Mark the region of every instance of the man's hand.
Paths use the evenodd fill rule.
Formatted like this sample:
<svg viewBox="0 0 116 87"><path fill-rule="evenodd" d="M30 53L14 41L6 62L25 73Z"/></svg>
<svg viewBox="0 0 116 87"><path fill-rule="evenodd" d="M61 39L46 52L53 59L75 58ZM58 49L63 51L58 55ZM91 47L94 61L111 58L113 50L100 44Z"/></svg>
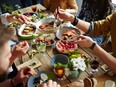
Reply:
<svg viewBox="0 0 116 87"><path fill-rule="evenodd" d="M91 45L92 45L94 41L88 36L86 36L80 35L79 37L78 35L78 40L73 43L77 43L80 47L91 47Z"/></svg>
<svg viewBox="0 0 116 87"><path fill-rule="evenodd" d="M29 47L29 44L25 41L21 41L23 42L18 43L13 50L12 55L12 56L16 57L20 56L24 54L28 51Z"/></svg>
<svg viewBox="0 0 116 87"><path fill-rule="evenodd" d="M36 74L35 70L29 67L23 67L25 68L21 68L18 73L13 79L13 83L16 85L23 82L28 80L30 76L31 76Z"/></svg>

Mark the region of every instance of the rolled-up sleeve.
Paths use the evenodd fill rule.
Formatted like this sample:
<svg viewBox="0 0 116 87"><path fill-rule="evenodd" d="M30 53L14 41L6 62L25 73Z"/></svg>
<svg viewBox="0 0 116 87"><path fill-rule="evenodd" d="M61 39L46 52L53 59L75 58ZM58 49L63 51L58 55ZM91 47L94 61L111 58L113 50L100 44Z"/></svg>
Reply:
<svg viewBox="0 0 116 87"><path fill-rule="evenodd" d="M111 30L111 28L113 20L114 15L116 15L116 13L115 13L113 14L112 14L106 17L106 19L98 21L95 21L94 24L94 29L92 29L93 31L92 32L92 36L104 35L104 36L108 34Z"/></svg>

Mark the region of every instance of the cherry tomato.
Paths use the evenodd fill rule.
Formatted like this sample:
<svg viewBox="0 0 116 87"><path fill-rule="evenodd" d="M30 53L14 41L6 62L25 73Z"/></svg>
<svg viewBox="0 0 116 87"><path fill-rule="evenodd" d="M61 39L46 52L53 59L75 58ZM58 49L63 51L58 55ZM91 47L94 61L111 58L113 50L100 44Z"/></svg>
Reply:
<svg viewBox="0 0 116 87"><path fill-rule="evenodd" d="M47 23L46 22L45 27L48 27L50 25Z"/></svg>
<svg viewBox="0 0 116 87"><path fill-rule="evenodd" d="M28 16L28 17L32 15L29 13L27 13L26 16Z"/></svg>
<svg viewBox="0 0 116 87"><path fill-rule="evenodd" d="M40 29L44 29L46 27L44 25L40 25L39 27Z"/></svg>

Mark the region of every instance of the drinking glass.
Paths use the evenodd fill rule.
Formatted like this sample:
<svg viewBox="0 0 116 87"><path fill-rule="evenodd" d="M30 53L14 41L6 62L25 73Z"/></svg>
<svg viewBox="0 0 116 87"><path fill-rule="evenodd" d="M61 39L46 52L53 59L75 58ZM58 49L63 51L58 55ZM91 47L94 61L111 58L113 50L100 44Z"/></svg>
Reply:
<svg viewBox="0 0 116 87"><path fill-rule="evenodd" d="M92 75L97 73L98 72L99 62L95 59L90 61L91 72L90 72Z"/></svg>
<svg viewBox="0 0 116 87"><path fill-rule="evenodd" d="M54 74L55 74L57 78L63 78L63 77L65 73L65 68L63 67L55 67L53 68Z"/></svg>
<svg viewBox="0 0 116 87"><path fill-rule="evenodd" d="M46 44L41 42L36 45L36 46L38 53L39 51L40 56L42 56L43 57L46 50Z"/></svg>

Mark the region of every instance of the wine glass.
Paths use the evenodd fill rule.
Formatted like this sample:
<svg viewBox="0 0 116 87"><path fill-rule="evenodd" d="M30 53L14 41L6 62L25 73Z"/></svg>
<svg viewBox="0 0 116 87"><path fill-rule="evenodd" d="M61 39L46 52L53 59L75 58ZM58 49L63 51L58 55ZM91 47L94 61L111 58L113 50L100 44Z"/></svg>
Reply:
<svg viewBox="0 0 116 87"><path fill-rule="evenodd" d="M97 73L98 72L99 62L95 59L90 61L91 72L90 72L92 75Z"/></svg>
<svg viewBox="0 0 116 87"><path fill-rule="evenodd" d="M65 73L65 71L64 67L54 67L53 70L57 78L63 78L63 77Z"/></svg>
<svg viewBox="0 0 116 87"><path fill-rule="evenodd" d="M31 8L33 12L36 12L37 10L37 6L32 6Z"/></svg>

